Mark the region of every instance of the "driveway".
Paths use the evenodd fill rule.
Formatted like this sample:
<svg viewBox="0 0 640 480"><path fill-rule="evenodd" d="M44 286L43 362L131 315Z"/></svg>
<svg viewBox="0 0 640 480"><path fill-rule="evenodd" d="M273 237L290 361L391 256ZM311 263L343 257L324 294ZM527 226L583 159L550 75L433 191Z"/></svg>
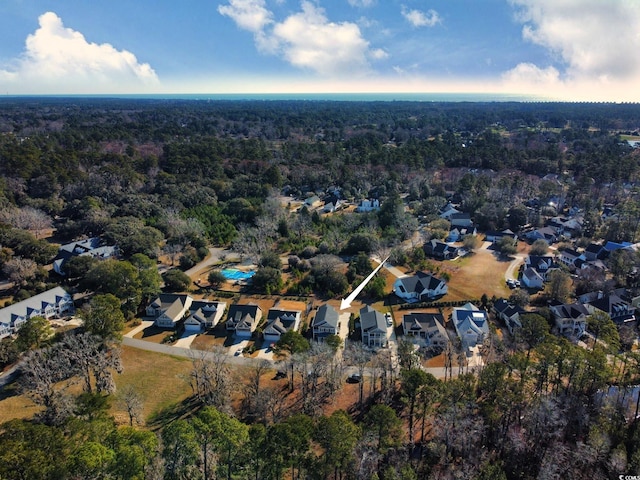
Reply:
<svg viewBox="0 0 640 480"><path fill-rule="evenodd" d="M141 324L125 334L124 333L124 337L133 338L136 334L153 325L154 321L145 320L141 322Z"/></svg>
<svg viewBox="0 0 640 480"><path fill-rule="evenodd" d="M519 266L523 263L526 255L521 254L515 254L514 258L508 267L505 273L505 279L518 279L518 272Z"/></svg>
<svg viewBox="0 0 640 480"><path fill-rule="evenodd" d="M191 343L192 343L200 332L191 332L185 331L179 339L175 342L174 346L177 347L186 348L190 348Z"/></svg>

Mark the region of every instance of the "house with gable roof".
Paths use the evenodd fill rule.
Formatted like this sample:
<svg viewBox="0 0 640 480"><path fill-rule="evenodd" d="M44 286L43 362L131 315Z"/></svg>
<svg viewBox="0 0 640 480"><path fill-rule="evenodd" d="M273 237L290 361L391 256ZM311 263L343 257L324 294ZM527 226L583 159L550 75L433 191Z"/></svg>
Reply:
<svg viewBox="0 0 640 480"><path fill-rule="evenodd" d="M470 302L461 307L453 307L452 320L456 331L462 343L466 348L470 348L482 343L489 333L488 319L487 314L484 310L480 310Z"/></svg>
<svg viewBox="0 0 640 480"><path fill-rule="evenodd" d="M444 326L445 321L442 313L424 313L420 312L416 313L412 313L404 314L402 323L404 337L410 337L419 343L424 343L425 346L444 347L449 343L450 339Z"/></svg>
<svg viewBox="0 0 640 480"><path fill-rule="evenodd" d="M522 307L510 303L504 299L500 298L493 305L493 307L497 318L501 319L505 324L512 335L516 329L522 327L520 316L527 313Z"/></svg>
<svg viewBox="0 0 640 480"><path fill-rule="evenodd" d="M528 288L535 289L540 289L544 288L544 278L539 274L537 270L531 267L528 267L523 270L521 278L522 283Z"/></svg>
<svg viewBox="0 0 640 480"><path fill-rule="evenodd" d="M314 318L311 323L313 340L315 341L322 342L330 335L339 335L340 323L339 315L335 308L328 304L322 304L317 310Z"/></svg>
<svg viewBox="0 0 640 480"><path fill-rule="evenodd" d="M507 237L512 238L517 244L518 237L516 233L509 229L506 229L501 231L487 231L485 234L485 241L495 243L499 242L502 238Z"/></svg>
<svg viewBox="0 0 640 480"><path fill-rule="evenodd" d="M0 309L0 339L16 333L29 319L38 316L47 319L55 318L72 312L74 308L72 296L61 287L54 288L33 296L29 298Z"/></svg>
<svg viewBox="0 0 640 480"><path fill-rule="evenodd" d="M459 248L456 247L435 239L432 239L424 244L423 248L425 255L441 260L448 260L457 258L459 255Z"/></svg>
<svg viewBox="0 0 640 480"><path fill-rule="evenodd" d="M104 259L113 257L117 255L117 247L113 246L104 245L102 241L98 236L73 242L60 246L57 256L53 259L53 268L55 272L62 276L66 276L64 269L64 265L72 258L78 256L89 256L93 258Z"/></svg>
<svg viewBox="0 0 640 480"><path fill-rule="evenodd" d="M560 334L579 337L586 331L587 317L591 314L584 304L577 302L569 304L565 304L558 302L553 302L549 307L553 317L556 326Z"/></svg>
<svg viewBox="0 0 640 480"><path fill-rule="evenodd" d="M545 282L547 280L547 276L550 271L560 268L556 261L554 256L548 255L539 256L535 255L529 255L525 260L525 268L533 268L542 278Z"/></svg>
<svg viewBox="0 0 640 480"><path fill-rule="evenodd" d="M188 312L193 300L191 296L184 294L175 294L163 293L154 299L146 308L146 315L154 318L155 325L162 328L174 328L177 322L183 319Z"/></svg>
<svg viewBox="0 0 640 480"><path fill-rule="evenodd" d="M394 293L399 297L409 302L415 302L433 299L446 294L448 289L446 282L438 278L433 275L418 271L415 275L399 278L394 282L393 289Z"/></svg>
<svg viewBox="0 0 640 480"><path fill-rule="evenodd" d="M258 305L251 303L247 304L234 304L229 307L229 310L225 324L227 331L233 331L237 337L244 338L250 338L255 330L262 317L262 311Z"/></svg>
<svg viewBox="0 0 640 480"><path fill-rule="evenodd" d="M218 324L222 317L226 308L226 302L211 301L205 300L193 300L189 309L189 317L184 321L185 331L192 332L200 332L214 327Z"/></svg>
<svg viewBox="0 0 640 480"><path fill-rule="evenodd" d="M590 299L585 305L587 309L592 314L597 310L607 314L615 324L622 324L635 321L635 314L636 308L613 292L606 294L602 292L598 292L596 298Z"/></svg>
<svg viewBox="0 0 640 480"><path fill-rule="evenodd" d="M267 312L267 324L263 331L263 335L265 342L269 342L274 343L279 341L282 334L286 333L288 331L297 331L300 325L302 312L299 310L272 308Z"/></svg>
<svg viewBox="0 0 640 480"><path fill-rule="evenodd" d="M363 344L372 347L385 347L387 346L390 334L390 330L387 325L387 320L384 314L379 312L368 305L367 305L360 310L360 326Z"/></svg>

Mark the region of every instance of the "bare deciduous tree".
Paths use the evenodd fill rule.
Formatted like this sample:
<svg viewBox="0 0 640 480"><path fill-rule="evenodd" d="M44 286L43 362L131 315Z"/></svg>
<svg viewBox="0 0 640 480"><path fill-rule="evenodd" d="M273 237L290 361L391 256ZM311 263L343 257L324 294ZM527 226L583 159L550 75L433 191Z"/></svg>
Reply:
<svg viewBox="0 0 640 480"><path fill-rule="evenodd" d="M122 388L118 394L118 398L121 405L127 412L130 426L133 426L134 420L138 425L143 422L142 416L143 410L143 398L134 385L130 384Z"/></svg>
<svg viewBox="0 0 640 480"><path fill-rule="evenodd" d="M37 272L37 264L33 260L25 258L21 258L13 258L7 261L3 266L3 271L9 280L18 285L22 285L26 283L26 281L34 277Z"/></svg>
<svg viewBox="0 0 640 480"><path fill-rule="evenodd" d="M222 347L218 346L214 346L208 351L191 351L191 358L193 363L193 367L191 375L193 383L192 386L198 398L205 404L214 406L222 411L227 409L229 399L231 386L230 371L228 365L228 359L226 350Z"/></svg>

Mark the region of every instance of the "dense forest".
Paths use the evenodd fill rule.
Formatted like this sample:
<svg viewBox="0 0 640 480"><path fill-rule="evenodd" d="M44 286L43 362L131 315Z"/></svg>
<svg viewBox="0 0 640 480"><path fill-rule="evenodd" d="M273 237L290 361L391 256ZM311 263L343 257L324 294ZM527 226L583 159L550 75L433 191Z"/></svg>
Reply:
<svg viewBox="0 0 640 480"><path fill-rule="evenodd" d="M187 479L378 478L382 479L453 478L495 479L608 478L640 474L639 367L636 327L619 332L609 319L591 318L590 328L600 336L589 350L551 332L548 307L524 317L522 329L507 343L494 333L485 347L487 362L481 370L439 380L422 370L410 344L399 343L399 368L391 367L391 359L353 348L344 352L345 361L367 375L350 410L326 410L344 381L344 367L331 345L319 347L294 336L280 346L286 378L278 390L260 382L273 365L257 364L238 375L217 351L209 361L195 357L189 381L193 392L184 411L161 422L145 424L135 389L115 394L115 377L120 370L120 337L125 322L140 315L148 301L161 290L186 291L192 284L183 273L205 257L211 245L231 247L259 265L253 284L255 292L340 298L371 270L369 255L389 255L394 265L430 269L421 245L414 245L416 231L429 238L445 238L449 227L437 215L450 201L472 217L480 232L541 226L549 218L579 210L584 218L578 246L594 241L638 242L640 150L626 140L640 139L640 104L146 100L82 98L1 98L0 103L0 270L12 293L5 306L60 284L85 296L81 311L84 327L53 337L47 323L37 319L0 342L0 365L4 368L21 361L21 378L4 390L25 392L42 410L35 418L0 424L0 479ZM605 288L625 287L637 295L639 255L626 252L607 259L608 275L563 274L544 301ZM101 261L85 256L69 261L64 279L49 268L60 243L94 236L119 249L120 258ZM324 216L302 203L311 196L357 205L361 200L380 199L379 211ZM123 403L130 415L125 425L108 414L114 400ZM373 281L365 293L374 299L385 299L384 282ZM155 265L160 257L170 258L172 268L161 276ZM284 281L280 256L288 255L290 274ZM347 272L337 270L337 259L347 259ZM70 378L79 379L80 388L67 389ZM482 298L484 308L497 299ZM573 291L560 292L568 281ZM286 204L302 204L296 212Z"/></svg>

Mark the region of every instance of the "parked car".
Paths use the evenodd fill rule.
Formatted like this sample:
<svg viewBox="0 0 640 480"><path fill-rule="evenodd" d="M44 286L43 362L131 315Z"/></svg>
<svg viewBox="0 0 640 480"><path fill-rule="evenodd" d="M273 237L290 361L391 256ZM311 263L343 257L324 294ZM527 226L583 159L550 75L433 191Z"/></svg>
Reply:
<svg viewBox="0 0 640 480"><path fill-rule="evenodd" d="M356 373L349 375L347 379L347 383L359 383L362 381L362 377L360 374Z"/></svg>

